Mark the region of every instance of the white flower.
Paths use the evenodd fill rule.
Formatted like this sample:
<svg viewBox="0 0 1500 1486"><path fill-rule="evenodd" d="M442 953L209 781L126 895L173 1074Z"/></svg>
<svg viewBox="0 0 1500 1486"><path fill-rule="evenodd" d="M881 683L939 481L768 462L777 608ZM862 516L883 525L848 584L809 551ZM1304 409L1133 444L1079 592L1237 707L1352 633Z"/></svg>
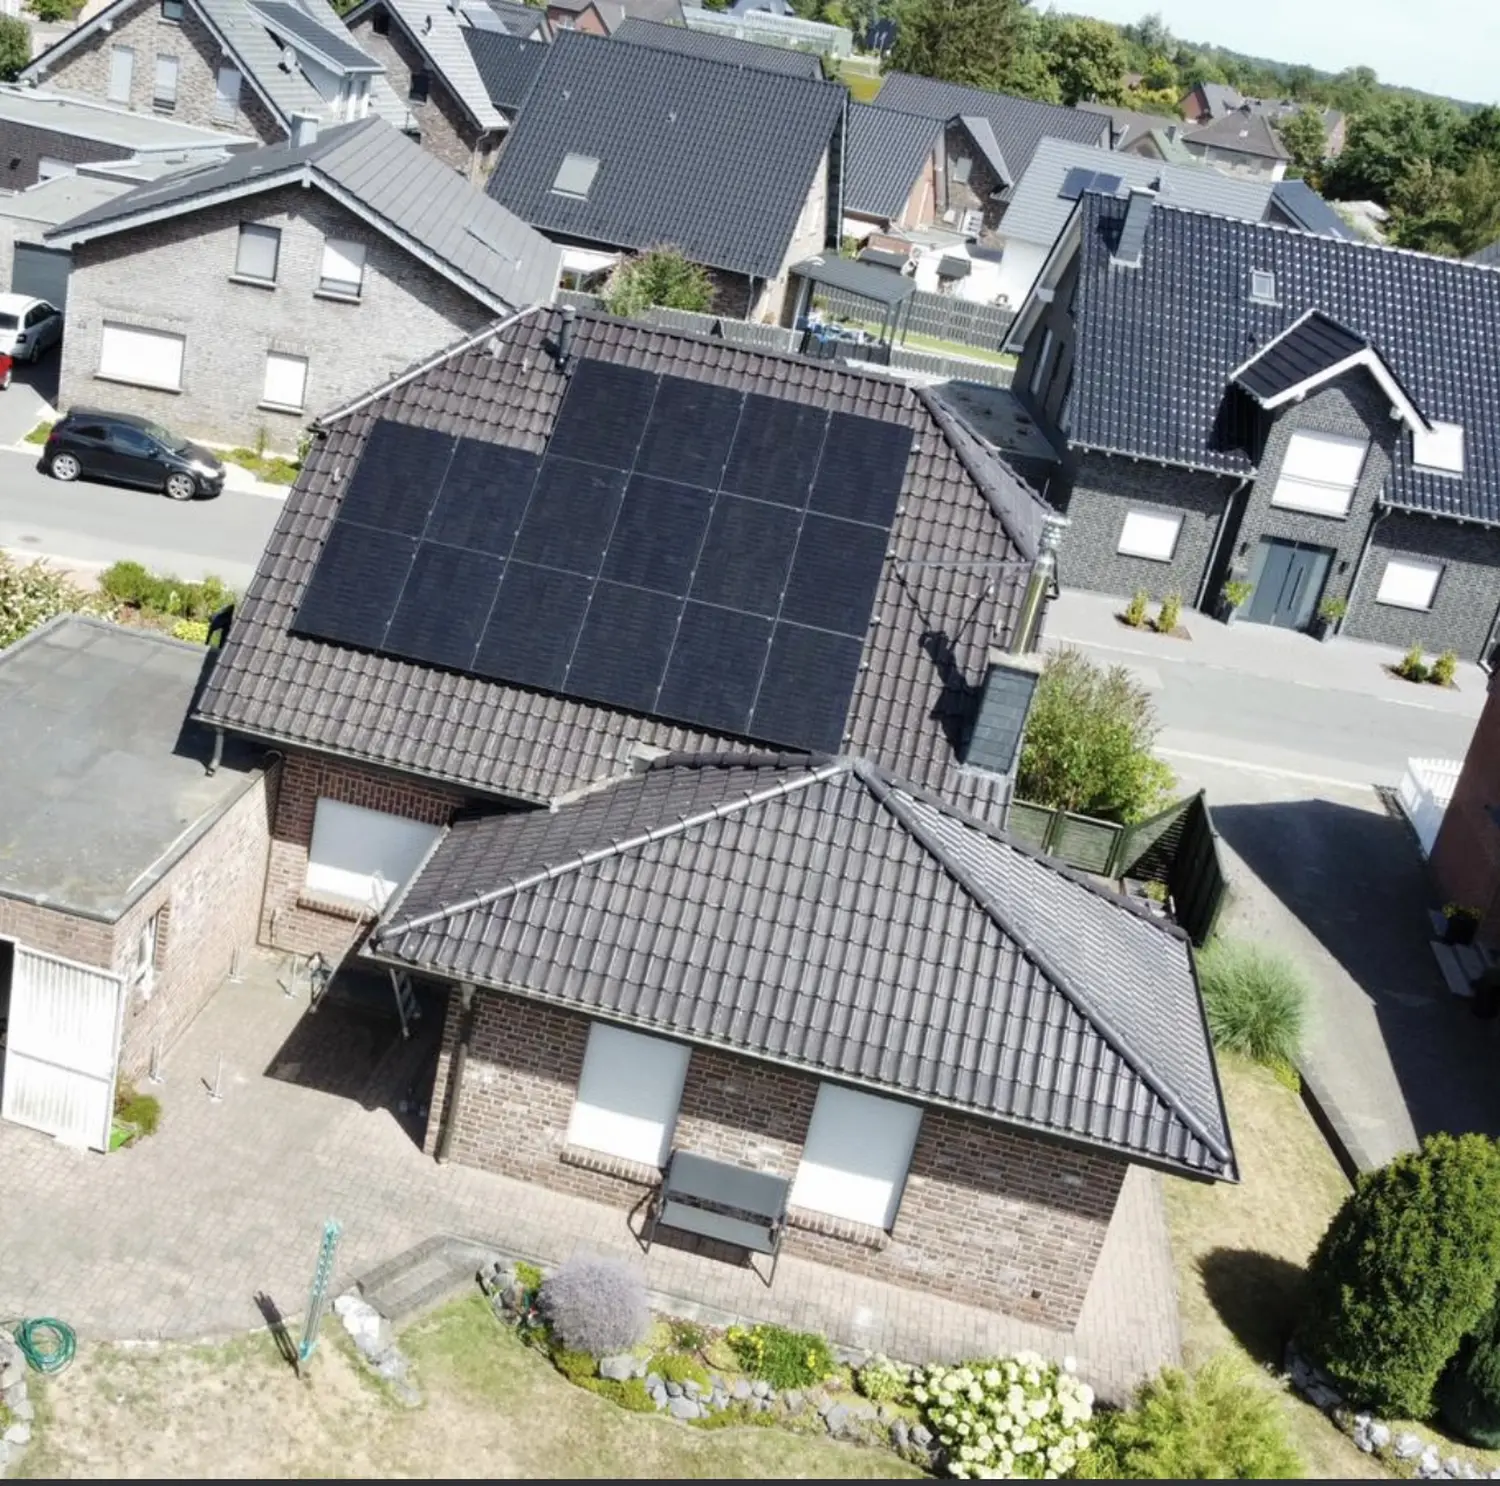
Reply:
<svg viewBox="0 0 1500 1486"><path fill-rule="evenodd" d="M1080 1431L1074 1438L1074 1443L1077 1450L1084 1451L1088 1449L1093 1443L1093 1437L1088 1431Z"/></svg>
<svg viewBox="0 0 1500 1486"><path fill-rule="evenodd" d="M912 1392L912 1396L915 1402L919 1404L925 1404L928 1400L928 1393L925 1387L918 1386L913 1388Z"/></svg>
<svg viewBox="0 0 1500 1486"><path fill-rule="evenodd" d="M995 1388L999 1386L1001 1382L1001 1375L998 1369L992 1367L985 1370L982 1377L983 1384L989 1388Z"/></svg>
<svg viewBox="0 0 1500 1486"><path fill-rule="evenodd" d="M1077 1396L1079 1403L1086 1407L1091 1407L1095 1400L1094 1390L1089 1386L1085 1384L1080 1386Z"/></svg>
<svg viewBox="0 0 1500 1486"><path fill-rule="evenodd" d="M1037 1398L1030 1401L1028 1411L1030 1417L1036 1420L1041 1420L1046 1416L1049 1406L1046 1398Z"/></svg>
<svg viewBox="0 0 1500 1486"><path fill-rule="evenodd" d="M1073 1374L1076 1370L1076 1359L1071 1356L1066 1356L1063 1360L1062 1366L1064 1373Z"/></svg>

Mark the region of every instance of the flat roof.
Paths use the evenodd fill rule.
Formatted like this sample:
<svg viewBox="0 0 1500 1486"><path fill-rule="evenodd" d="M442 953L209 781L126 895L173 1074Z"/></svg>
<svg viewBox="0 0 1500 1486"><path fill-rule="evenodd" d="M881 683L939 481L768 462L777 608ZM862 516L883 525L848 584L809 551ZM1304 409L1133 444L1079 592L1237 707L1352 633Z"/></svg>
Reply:
<svg viewBox="0 0 1500 1486"><path fill-rule="evenodd" d="M209 651L151 631L127 628L71 614L56 619L0 653L0 894L112 923L152 886L254 782L259 772L256 752L227 739L221 767L212 777L205 772L212 748L212 730L186 719Z"/></svg>
<svg viewBox="0 0 1500 1486"><path fill-rule="evenodd" d="M57 226L134 188L139 182L126 179L101 179L85 175L69 175L52 178L11 196L0 196L0 217Z"/></svg>
<svg viewBox="0 0 1500 1486"><path fill-rule="evenodd" d="M874 301L888 308L904 303L917 291L915 280L894 269L838 256L820 256L799 262L791 267L790 273L827 287L836 288Z"/></svg>
<svg viewBox="0 0 1500 1486"><path fill-rule="evenodd" d="M155 115L139 114L84 98L47 89L0 85L0 121L17 123L133 149L156 150L230 145L236 142L255 143L250 137L194 126Z"/></svg>

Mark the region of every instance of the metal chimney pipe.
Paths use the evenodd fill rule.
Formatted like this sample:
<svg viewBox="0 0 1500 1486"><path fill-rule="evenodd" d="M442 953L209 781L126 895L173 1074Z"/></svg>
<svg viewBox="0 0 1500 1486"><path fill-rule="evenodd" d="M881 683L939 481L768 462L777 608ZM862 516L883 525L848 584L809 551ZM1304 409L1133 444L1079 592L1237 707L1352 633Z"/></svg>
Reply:
<svg viewBox="0 0 1500 1486"><path fill-rule="evenodd" d="M576 319L576 308L570 304L566 304L562 307L560 324L556 344L556 359L559 370L566 374L571 351Z"/></svg>
<svg viewBox="0 0 1500 1486"><path fill-rule="evenodd" d="M1015 637L1010 649L1013 655L1024 655L1033 652L1039 639L1046 602L1056 574L1056 555L1061 543L1063 533L1069 524L1067 518L1057 514L1045 516L1039 542L1039 550L1033 562L1016 627Z"/></svg>

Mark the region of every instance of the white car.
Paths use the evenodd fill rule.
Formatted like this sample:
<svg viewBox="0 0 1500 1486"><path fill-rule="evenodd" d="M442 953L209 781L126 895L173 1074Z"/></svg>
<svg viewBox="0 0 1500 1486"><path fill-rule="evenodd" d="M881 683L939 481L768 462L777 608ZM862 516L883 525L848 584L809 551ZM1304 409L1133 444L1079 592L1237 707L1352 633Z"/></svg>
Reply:
<svg viewBox="0 0 1500 1486"><path fill-rule="evenodd" d="M63 328L63 313L48 302L30 296L8 293L0 295L0 355L8 355L16 361L34 362L61 339Z"/></svg>

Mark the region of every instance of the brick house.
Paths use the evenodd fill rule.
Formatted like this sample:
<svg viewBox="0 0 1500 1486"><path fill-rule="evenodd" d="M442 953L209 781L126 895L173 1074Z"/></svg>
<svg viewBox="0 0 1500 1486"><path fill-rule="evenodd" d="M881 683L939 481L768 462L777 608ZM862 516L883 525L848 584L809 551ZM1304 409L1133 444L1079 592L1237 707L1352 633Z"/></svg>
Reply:
<svg viewBox="0 0 1500 1486"><path fill-rule="evenodd" d="M1500 694L1492 677L1489 692L1430 854L1430 865L1443 901L1476 908L1481 915L1476 938L1491 951L1500 950Z"/></svg>
<svg viewBox="0 0 1500 1486"><path fill-rule="evenodd" d="M1385 644L1483 658L1492 648L1500 605L1500 457L1489 412L1492 347L1500 330L1500 275L1491 269L1337 238L1185 211L1137 188L1126 201L1086 193L1016 323L1010 344L1021 354L1015 385L1062 456L1048 493L1071 522L1061 581L1108 593L1180 594L1188 605L1215 612L1228 578L1252 586L1241 619L1300 629L1315 628L1323 599L1346 606L1340 632Z"/></svg>
<svg viewBox="0 0 1500 1486"><path fill-rule="evenodd" d="M589 288L629 253L667 243L710 271L717 287L716 313L775 324L782 317L790 266L837 244L846 91L840 84L742 66L637 43L621 44L571 32L554 40L486 189L497 202L562 245L565 282Z"/></svg>
<svg viewBox="0 0 1500 1486"><path fill-rule="evenodd" d="M228 973L234 953L255 943L276 782L254 749L231 743L211 773L212 737L208 729L183 721L207 658L204 648L78 616L63 616L0 653L6 698L3 794L8 803L5 859L0 878L0 1114L63 1139L105 1149L115 1078L143 1079L155 1050L169 1048Z"/></svg>
<svg viewBox="0 0 1500 1486"><path fill-rule="evenodd" d="M1187 152L1205 163L1233 174L1279 181L1283 178L1291 158L1267 115L1246 104L1237 110L1184 132L1180 142Z"/></svg>
<svg viewBox="0 0 1500 1486"><path fill-rule="evenodd" d="M293 450L312 412L347 399L368 384L372 369L391 373L501 314L552 297L559 250L384 122L374 118L317 133L307 142L238 154L225 164L139 188L80 215L48 233L48 241L72 251L73 263L59 395L65 407L99 401L104 380L111 406L155 419L178 432L214 441Z"/></svg>
<svg viewBox="0 0 1500 1486"><path fill-rule="evenodd" d="M632 1208L672 1142L799 1178L794 1246L829 1263L1056 1321L1076 1314L1130 1159L1213 1180L1235 1174L1186 945L1175 932L1021 852L999 837L1020 721L1002 748L995 727L1014 657L1036 644L1055 533L1048 509L931 394L851 371L598 316L537 309L473 338L326 417L196 709L200 721L284 754L260 932L273 946L415 975L448 1001L427 1149ZM1080 1017L1125 1015L1148 985L1141 1046L1076 1080L1113 1091L1097 1109L1058 1098L1040 1124L1017 1112L1044 1098L950 1088L963 1002L996 1029L1029 1006L1074 1049ZM673 949L584 981L583 948L543 932L521 964L460 911L465 873L500 936L570 900L604 956L607 895L645 871L671 902L621 933L682 933ZM991 994L1006 942L1047 935L1060 895L1097 921L1089 943L1130 943L1150 966L1107 975L1040 947L1006 1012ZM713 974L687 973L680 1022L655 1017L651 977L707 952ZM803 1014L747 999L770 992L772 960L785 994L819 1009L821 1050L783 1040ZM872 1051L901 1039L864 1026L890 988L911 1020L897 1067ZM634 1065L672 1099L632 1116L611 1091ZM862 1177L847 1168L849 1119L881 1133L879 1166ZM913 925L901 952L894 917L927 914L936 898L953 914L948 936ZM790 951L775 925L814 936L828 973L797 975L813 949ZM850 908L821 910L807 871L848 884ZM1180 1068L1153 1038L1166 1004L1188 1051ZM820 831L869 855L844 865L805 847ZM845 953L865 940L889 945L889 979ZM879 888L876 861L915 875ZM585 871L604 839L630 845ZM557 892L511 901L546 877ZM1133 1111L1123 1136L1103 1108Z"/></svg>

